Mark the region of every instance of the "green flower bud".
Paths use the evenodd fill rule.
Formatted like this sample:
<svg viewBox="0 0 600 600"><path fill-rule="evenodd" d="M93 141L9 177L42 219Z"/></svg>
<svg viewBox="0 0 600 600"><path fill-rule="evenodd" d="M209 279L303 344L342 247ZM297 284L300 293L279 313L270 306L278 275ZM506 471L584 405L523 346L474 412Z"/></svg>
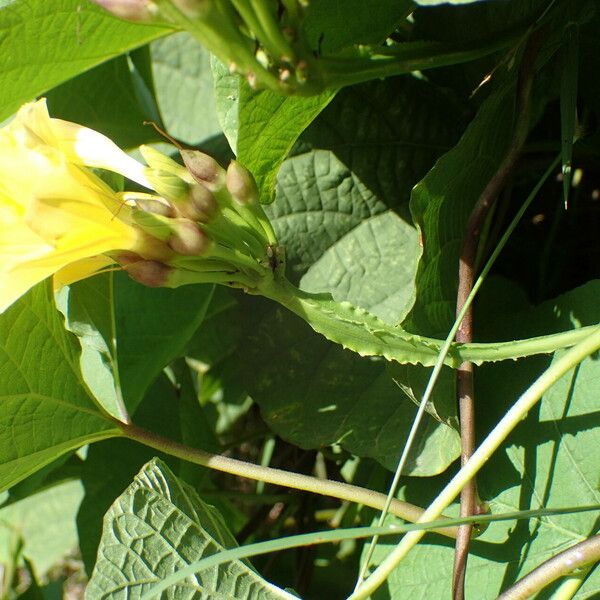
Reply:
<svg viewBox="0 0 600 600"><path fill-rule="evenodd" d="M134 21L150 21L157 13L157 8L153 1L147 0L92 0L92 1L114 15L121 18Z"/></svg>
<svg viewBox="0 0 600 600"><path fill-rule="evenodd" d="M232 159L229 165L226 176L226 186L232 197L242 204L254 203L258 201L258 191L255 180L249 171L239 163Z"/></svg>
<svg viewBox="0 0 600 600"><path fill-rule="evenodd" d="M191 186L183 180L177 175L172 174L166 171L162 171L146 168L144 174L155 190L159 194L165 198L177 203L184 201L188 198Z"/></svg>
<svg viewBox="0 0 600 600"><path fill-rule="evenodd" d="M142 145L139 149L145 161L151 169L168 173L178 176L178 177L191 183L191 178L188 171L184 167L168 156L150 146Z"/></svg>
<svg viewBox="0 0 600 600"><path fill-rule="evenodd" d="M212 244L212 241L205 232L194 223L187 219L177 219L174 224L171 235L168 241L169 247L178 254L192 256L199 256L205 253Z"/></svg>
<svg viewBox="0 0 600 600"><path fill-rule="evenodd" d="M195 181L206 186L209 190L213 191L221 187L225 174L224 170L215 159L210 156L199 151L187 150L181 150L180 152L185 165Z"/></svg>

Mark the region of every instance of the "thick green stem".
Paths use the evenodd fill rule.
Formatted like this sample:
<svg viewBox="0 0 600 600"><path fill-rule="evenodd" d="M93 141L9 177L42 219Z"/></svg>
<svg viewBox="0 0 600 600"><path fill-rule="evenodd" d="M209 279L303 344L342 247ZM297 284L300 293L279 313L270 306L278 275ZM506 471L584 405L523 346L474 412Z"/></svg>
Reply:
<svg viewBox="0 0 600 600"><path fill-rule="evenodd" d="M363 356L379 356L404 364L421 364L425 366L433 366L444 345L444 341L411 334L399 327L387 324L365 310L353 306L347 302L335 302L329 294L312 294L298 289L282 277L264 279L259 285L257 293L276 301L306 321L314 330L330 340ZM588 336L595 326L516 341L493 343L451 344L444 363L455 368L467 360L477 364L512 359L516 359L532 355L552 353L558 349L572 346Z"/></svg>
<svg viewBox="0 0 600 600"><path fill-rule="evenodd" d="M253 74L261 85L274 89L279 89L279 80L260 65L254 56L253 41L242 33L236 21L236 15L234 10L227 0L213 0L203 3L199 10L201 14L194 17L185 14L168 0L155 0L162 15L177 26L187 31L225 63L232 66L246 74Z"/></svg>
<svg viewBox="0 0 600 600"><path fill-rule="evenodd" d="M576 544L554 556L540 565L500 595L497 600L525 600L531 597L556 580L591 566L600 560L600 535L596 535Z"/></svg>
<svg viewBox="0 0 600 600"><path fill-rule="evenodd" d="M262 466L207 452L184 445L131 424L118 423L123 435L142 444L170 455L205 467L254 480L340 499L360 504L381 510L386 502L386 496L381 493L342 482L318 479L318 478L274 468ZM415 522L421 518L424 509L406 502L394 500L390 508L391 513L407 521ZM446 537L455 537L456 527L433 529Z"/></svg>

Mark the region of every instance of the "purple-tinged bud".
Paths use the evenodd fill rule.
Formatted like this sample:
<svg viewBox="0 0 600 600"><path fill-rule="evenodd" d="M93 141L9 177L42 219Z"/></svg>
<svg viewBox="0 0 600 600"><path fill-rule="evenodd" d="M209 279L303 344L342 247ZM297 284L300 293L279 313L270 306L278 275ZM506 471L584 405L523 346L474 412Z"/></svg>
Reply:
<svg viewBox="0 0 600 600"><path fill-rule="evenodd" d="M212 241L205 232L194 223L187 219L178 219L176 223L173 227L173 232L168 241L168 245L172 250L181 255L192 256L199 256L205 253L212 243Z"/></svg>
<svg viewBox="0 0 600 600"><path fill-rule="evenodd" d="M258 202L258 191L255 180L249 171L239 163L232 159L229 165L226 176L226 186L232 197L242 204L248 204Z"/></svg>
<svg viewBox="0 0 600 600"><path fill-rule="evenodd" d="M193 221L203 223L207 223L211 220L218 208L214 195L202 184L196 184L191 187L187 200L178 204L177 208L181 215Z"/></svg>
<svg viewBox="0 0 600 600"><path fill-rule="evenodd" d="M91 0L95 3L117 17L133 21L150 21L157 13L157 6L150 0Z"/></svg>
<svg viewBox="0 0 600 600"><path fill-rule="evenodd" d="M192 176L197 182L205 185L210 189L219 187L224 176L224 170L215 159L210 156L199 151L189 150L181 150L180 152L185 165Z"/></svg>
<svg viewBox="0 0 600 600"><path fill-rule="evenodd" d="M150 260L139 260L123 265L124 269L132 279L148 287L163 287L167 286L170 277L174 269L158 261Z"/></svg>
<svg viewBox="0 0 600 600"><path fill-rule="evenodd" d="M149 213L166 217L174 217L176 213L172 205L164 199L152 198L136 198L136 205L139 209Z"/></svg>

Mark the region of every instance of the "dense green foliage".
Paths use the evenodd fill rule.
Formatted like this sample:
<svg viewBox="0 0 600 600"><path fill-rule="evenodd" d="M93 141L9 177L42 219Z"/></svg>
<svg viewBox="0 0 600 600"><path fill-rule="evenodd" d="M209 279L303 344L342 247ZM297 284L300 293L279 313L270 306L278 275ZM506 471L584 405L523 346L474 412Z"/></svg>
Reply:
<svg viewBox="0 0 600 600"><path fill-rule="evenodd" d="M151 144L177 158L177 149L144 122L154 122L184 146L204 150L225 165L235 156L254 175L266 213L285 252L287 280L322 300L319 313L333 305L345 334L333 332L305 307L294 314L273 295L199 283L168 290L143 287L118 271L105 272L52 293L49 281L40 283L0 316L0 559L4 567L0 598L57 598L66 590L91 599L150 598L153 587L185 566L239 545L330 528L370 526L379 515L372 508L246 477L216 473L203 451L386 493L432 369L420 357L424 347L435 361L440 346L417 345L390 357L384 337L416 335L444 339L454 322L461 246L470 212L507 152L518 117L519 67L527 37L537 28L541 41L535 64L527 140L482 233L478 258L481 266L536 183L559 154L563 162L541 188L482 287L475 304L474 341L490 343L532 338L600 323L600 7L584 0L459 0L442 4L429 0L310 0L302 24L308 67L318 74L314 81L296 73L288 89L267 70L255 83L244 63L233 73L225 39L208 38L200 19L174 7L196 3L158 0L164 17L149 22L124 22L86 0L0 0L0 122L9 119L23 103L45 95L51 115L97 129L137 157L139 144ZM472 543L466 581L466 598L492 599L551 556L597 533L600 498L600 361L596 352L561 377L506 439L477 476L480 496L494 514L543 508L596 507L595 511L493 523ZM346 599L354 589L365 541L345 541L218 563L170 585L160 598ZM397 498L425 508L458 470L460 451L455 372L444 366L401 478ZM481 441L536 378L568 352L557 343L555 352L476 367L477 442ZM381 600L450 597L454 549L450 540L432 532L407 556L372 597ZM600 595L600 568L552 583L537 599L572 586L571 599ZM216 0L211 5L277 6L282 23L302 3ZM382 538L373 555L375 566L383 561L398 539ZM363 319L345 301L376 316ZM458 503L444 513L458 515Z"/></svg>

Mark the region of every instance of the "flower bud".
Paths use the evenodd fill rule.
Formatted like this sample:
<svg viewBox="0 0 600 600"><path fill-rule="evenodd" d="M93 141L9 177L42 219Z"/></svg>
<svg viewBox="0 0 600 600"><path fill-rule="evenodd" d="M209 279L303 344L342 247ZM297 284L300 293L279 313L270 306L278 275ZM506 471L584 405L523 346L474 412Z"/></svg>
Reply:
<svg viewBox="0 0 600 600"><path fill-rule="evenodd" d="M166 217L174 217L176 213L172 205L165 200L157 197L153 198L150 197L146 198L138 198L135 200L137 208L146 212Z"/></svg>
<svg viewBox="0 0 600 600"><path fill-rule="evenodd" d="M203 223L207 223L211 220L218 208L218 206L213 194L207 188L201 184L196 184L191 186L187 201L182 202L178 204L177 208L181 215L193 221Z"/></svg>
<svg viewBox="0 0 600 600"><path fill-rule="evenodd" d="M139 148L141 154L148 166L152 169L158 171L163 171L179 177L191 183L189 172L181 165L165 154L147 145L141 145Z"/></svg>
<svg viewBox="0 0 600 600"><path fill-rule="evenodd" d="M175 202L179 202L187 199L191 185L187 183L178 176L165 171L160 171L148 168L145 171L146 177L157 193L166 198Z"/></svg>
<svg viewBox="0 0 600 600"><path fill-rule="evenodd" d="M135 260L131 257L123 255L117 258L129 276L137 282L149 287L162 287L166 286L173 269L165 264L158 261L141 259Z"/></svg>
<svg viewBox="0 0 600 600"><path fill-rule="evenodd" d="M210 156L199 151L187 150L181 150L181 155L185 165L192 176L197 182L205 185L211 190L215 189L219 187L224 176L224 170L215 159Z"/></svg>
<svg viewBox="0 0 600 600"><path fill-rule="evenodd" d="M239 163L232 159L229 165L226 176L226 186L232 197L242 204L254 203L258 201L258 191L255 180L249 171Z"/></svg>
<svg viewBox="0 0 600 600"><path fill-rule="evenodd" d="M157 13L157 8L155 4L149 0L91 0L95 3L114 15L121 18L134 21L147 21L152 19Z"/></svg>
<svg viewBox="0 0 600 600"><path fill-rule="evenodd" d="M172 231L174 231L168 241L169 247L178 254L192 256L200 256L208 249L212 242L208 235L194 223L187 219L177 219Z"/></svg>

